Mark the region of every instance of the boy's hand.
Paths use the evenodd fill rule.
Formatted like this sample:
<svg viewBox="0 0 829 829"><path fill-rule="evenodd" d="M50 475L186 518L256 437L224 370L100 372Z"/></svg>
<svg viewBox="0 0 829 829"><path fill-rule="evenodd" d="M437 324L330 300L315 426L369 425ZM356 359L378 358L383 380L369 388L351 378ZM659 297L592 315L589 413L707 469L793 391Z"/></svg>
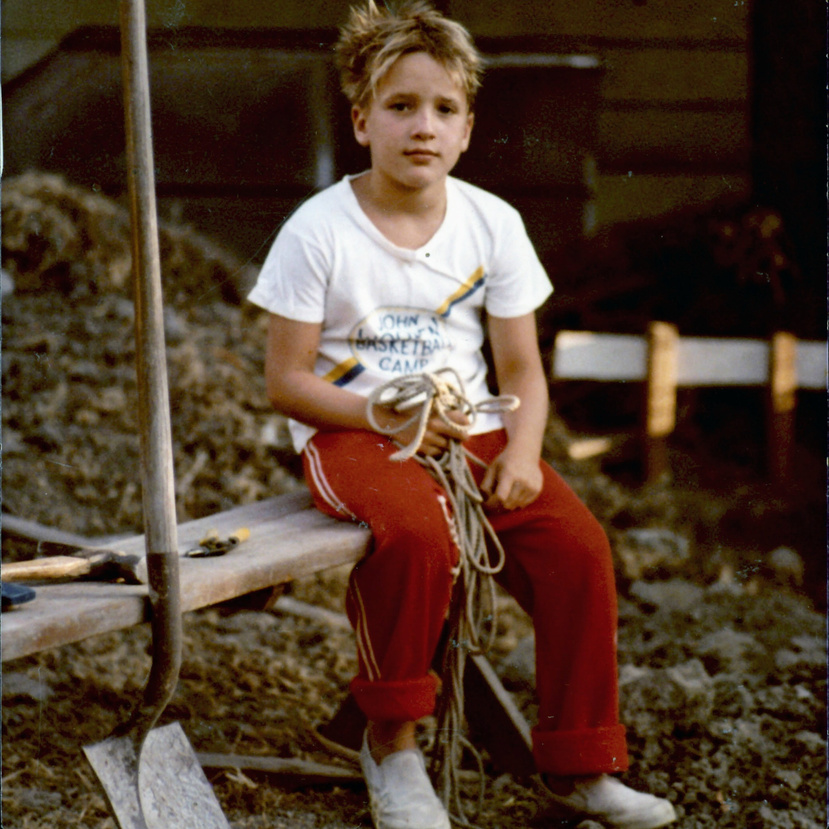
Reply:
<svg viewBox="0 0 829 829"><path fill-rule="evenodd" d="M510 450L509 445L488 467L479 489L486 498L483 506L488 509L501 509L512 510L526 506L533 502L541 492L543 484L543 477L537 458L531 458Z"/></svg>
<svg viewBox="0 0 829 829"><path fill-rule="evenodd" d="M447 417L455 426L446 423L441 417L434 415L430 417L417 454L435 457L441 455L449 446L451 439L462 440L467 436L464 427L469 424L469 420L462 412L448 412ZM407 446L417 438L418 424L414 423L403 430L390 436L402 446ZM385 416L377 419L383 427L393 426L411 418L411 413L401 414L385 408Z"/></svg>

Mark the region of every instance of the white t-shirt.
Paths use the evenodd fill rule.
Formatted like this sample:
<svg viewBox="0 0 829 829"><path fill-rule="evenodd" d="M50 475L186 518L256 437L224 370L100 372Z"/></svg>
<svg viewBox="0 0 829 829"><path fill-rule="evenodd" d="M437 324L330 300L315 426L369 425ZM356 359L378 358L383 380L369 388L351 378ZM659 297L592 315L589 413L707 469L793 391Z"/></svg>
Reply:
<svg viewBox="0 0 829 829"><path fill-rule="evenodd" d="M323 324L314 373L330 382L364 396L394 377L452 367L461 378L467 398L475 404L488 398L486 364L481 352L484 314L508 318L531 313L551 294L552 287L528 237L519 213L500 198L458 179L447 178L447 207L443 222L429 242L415 250L398 247L382 234L360 207L348 176L302 204L281 228L248 299L271 312L296 321ZM316 429L292 420L289 427L298 453ZM483 433L502 426L498 414L479 414L470 432Z"/></svg>

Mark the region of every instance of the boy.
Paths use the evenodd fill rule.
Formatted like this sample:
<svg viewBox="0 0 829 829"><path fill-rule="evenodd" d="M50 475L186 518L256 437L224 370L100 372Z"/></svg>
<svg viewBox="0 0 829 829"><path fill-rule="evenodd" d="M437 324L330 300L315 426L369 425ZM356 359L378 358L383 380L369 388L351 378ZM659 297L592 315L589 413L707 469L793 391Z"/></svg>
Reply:
<svg viewBox="0 0 829 829"><path fill-rule="evenodd" d="M485 315L499 391L521 399L515 412L481 414L471 423L431 418L419 449L422 455L440 455L452 439L461 439L487 466L475 472L491 523L506 551L506 565L497 578L533 618L536 633L539 722L533 733L535 759L555 805L629 829L652 829L675 819L670 802L628 789L608 774L628 767L624 729L618 722L615 639L616 607L613 570L607 539L595 519L540 456L549 394L538 349L534 313L552 290L517 213L499 199L448 175L470 141L481 62L465 29L422 2L408 3L395 14L369 3L354 11L336 46L343 88L351 103L355 138L371 152L370 170L344 179L303 204L281 230L249 298L271 312L266 357L267 391L274 408L292 417L291 428L317 508L340 519L363 522L373 530L373 550L352 572L345 604L357 636L359 671L350 688L369 721L361 754L376 829L449 829L449 820L429 781L415 741L414 722L433 712L438 680L429 670L447 611L457 557L447 499L436 481L417 460L390 461L398 446L369 423L365 406L371 391L392 377L453 367L473 404L487 399L483 320ZM374 420L384 430L403 424L407 416L379 407ZM402 445L413 439L414 426L394 435Z"/></svg>

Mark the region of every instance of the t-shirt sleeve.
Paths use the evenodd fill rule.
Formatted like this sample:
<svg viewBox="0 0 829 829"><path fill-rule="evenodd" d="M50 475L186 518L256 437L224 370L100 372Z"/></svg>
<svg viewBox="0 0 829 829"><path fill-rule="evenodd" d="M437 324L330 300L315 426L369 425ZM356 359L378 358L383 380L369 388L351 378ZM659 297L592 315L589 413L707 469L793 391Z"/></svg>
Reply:
<svg viewBox="0 0 829 829"><path fill-rule="evenodd" d="M553 289L548 276L529 238L520 214L510 207L503 212L494 235L491 267L487 276L486 311L493 316L508 318L522 316L539 308L551 294Z"/></svg>
<svg viewBox="0 0 829 829"><path fill-rule="evenodd" d="M326 292L330 267L324 248L317 239L311 238L289 220L280 231L266 258L254 287L248 296L250 301L268 311L299 322L320 323L324 320Z"/></svg>

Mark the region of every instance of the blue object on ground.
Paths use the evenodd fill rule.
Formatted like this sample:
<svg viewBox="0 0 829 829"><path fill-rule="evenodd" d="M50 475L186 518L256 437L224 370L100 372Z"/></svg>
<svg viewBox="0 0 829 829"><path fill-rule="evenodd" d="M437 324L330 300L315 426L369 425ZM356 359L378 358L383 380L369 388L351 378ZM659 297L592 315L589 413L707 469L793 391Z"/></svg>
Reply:
<svg viewBox="0 0 829 829"><path fill-rule="evenodd" d="M11 609L16 606L33 600L36 596L36 592L33 588L15 583L3 582L0 585L0 590L2 594L2 610L5 611Z"/></svg>

